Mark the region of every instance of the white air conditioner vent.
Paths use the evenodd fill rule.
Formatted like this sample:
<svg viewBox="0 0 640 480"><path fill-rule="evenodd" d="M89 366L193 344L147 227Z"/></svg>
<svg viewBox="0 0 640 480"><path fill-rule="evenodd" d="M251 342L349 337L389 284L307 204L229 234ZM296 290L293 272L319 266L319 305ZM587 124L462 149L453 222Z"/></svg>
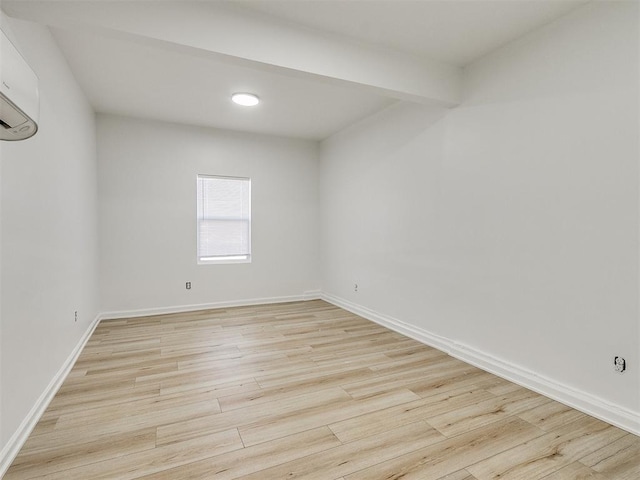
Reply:
<svg viewBox="0 0 640 480"><path fill-rule="evenodd" d="M38 80L36 75L4 33L0 31L1 54L0 59L0 140L21 140L26 139L34 135L38 128L37 124L39 113L39 103Z"/></svg>

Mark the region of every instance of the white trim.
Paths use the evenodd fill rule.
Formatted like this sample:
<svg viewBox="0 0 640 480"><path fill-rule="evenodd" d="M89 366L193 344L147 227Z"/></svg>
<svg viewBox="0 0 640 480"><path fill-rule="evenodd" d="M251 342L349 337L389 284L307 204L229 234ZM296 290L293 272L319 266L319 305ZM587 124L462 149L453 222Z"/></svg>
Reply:
<svg viewBox="0 0 640 480"><path fill-rule="evenodd" d="M321 290L317 289L319 290L312 290L306 291L303 293L304 301L316 300L321 299L322 295L322 294Z"/></svg>
<svg viewBox="0 0 640 480"><path fill-rule="evenodd" d="M101 315L97 315L91 323L61 367L44 390L20 425L5 445L0 452L0 478L2 478L26 441L34 428L74 365L76 361L101 319Z"/></svg>
<svg viewBox="0 0 640 480"><path fill-rule="evenodd" d="M467 345L460 344L450 339L436 335L416 326L411 325L389 316L327 293L323 293L321 298L326 301L411 338L438 349L456 358L555 400L637 435L640 435L640 413L615 404L587 392L569 387L549 378L511 363L503 359L498 358Z"/></svg>
<svg viewBox="0 0 640 480"><path fill-rule="evenodd" d="M321 295L320 290L305 291L302 295L239 300L202 304L143 309L124 311L103 312L96 316L67 359L38 399L30 411L0 453L0 478L2 478L26 441L28 437L69 373L90 337L101 320L144 316L202 310L231 307L281 303L319 299Z"/></svg>
<svg viewBox="0 0 640 480"><path fill-rule="evenodd" d="M493 356L469 346L455 343L451 351L450 355L484 370L511 381L550 398L639 436L640 436L640 413L612 403L590 393L564 385L552 379Z"/></svg>
<svg viewBox="0 0 640 480"><path fill-rule="evenodd" d="M248 263L252 263L251 254L246 254L244 255L227 256L219 257L208 257L198 258L197 263L199 265L214 265L229 264Z"/></svg>
<svg viewBox="0 0 640 480"><path fill-rule="evenodd" d="M220 308L305 301L321 299L430 346L477 367L537 392L548 397L635 434L640 436L640 414L580 390L574 389L558 383L553 380L488 354L469 346L458 343L392 317L319 290L311 290L295 296L259 298L201 304L106 312L97 315L66 360L34 405L19 427L9 440L0 453L0 479L4 475L75 363L86 343L101 320L145 316Z"/></svg>
<svg viewBox="0 0 640 480"><path fill-rule="evenodd" d="M327 293L322 293L321 298L326 301L381 325L425 344L433 347L446 353L450 353L453 342L442 336L436 335L387 315L383 314Z"/></svg>
<svg viewBox="0 0 640 480"><path fill-rule="evenodd" d="M169 314L194 311L257 305L268 304L284 303L300 301L306 301L320 298L320 291L315 292L305 292L301 295L247 299L188 305L170 306L154 308L114 311L104 312L100 314L100 319L116 319Z"/></svg>

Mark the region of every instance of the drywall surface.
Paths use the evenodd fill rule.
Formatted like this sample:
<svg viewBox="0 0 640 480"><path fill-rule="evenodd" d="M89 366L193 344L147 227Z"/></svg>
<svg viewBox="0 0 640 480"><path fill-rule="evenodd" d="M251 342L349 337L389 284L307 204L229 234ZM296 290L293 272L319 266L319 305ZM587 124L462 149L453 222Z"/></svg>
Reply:
<svg viewBox="0 0 640 480"><path fill-rule="evenodd" d="M1 416L0 449L6 446L61 368L97 315L97 274L98 266L96 151L94 113L79 88L47 28L1 16L3 28L38 76L40 91L39 132L29 140L15 142L0 142L1 166L1 220L2 224L1 255L1 311L2 325L1 348Z"/></svg>
<svg viewBox="0 0 640 480"><path fill-rule="evenodd" d="M258 299L279 299L298 296L319 288L318 187L318 155L316 143L184 126L105 115L98 115L98 129L102 312L116 312L201 305ZM252 182L252 263L198 265L196 255L196 174L249 177ZM186 291L185 282L191 282L192 288Z"/></svg>
<svg viewBox="0 0 640 480"><path fill-rule="evenodd" d="M639 106L638 5L634 2L594 2L499 50L465 69L465 102L454 110L438 111L407 104L396 106L324 141L321 146L321 236L323 293L384 317L392 318L444 339L460 351L467 349L503 365L588 396L595 404L601 400L640 419L640 339L638 315L638 213ZM628 371L621 375L613 371L613 358L618 354L627 358Z"/></svg>

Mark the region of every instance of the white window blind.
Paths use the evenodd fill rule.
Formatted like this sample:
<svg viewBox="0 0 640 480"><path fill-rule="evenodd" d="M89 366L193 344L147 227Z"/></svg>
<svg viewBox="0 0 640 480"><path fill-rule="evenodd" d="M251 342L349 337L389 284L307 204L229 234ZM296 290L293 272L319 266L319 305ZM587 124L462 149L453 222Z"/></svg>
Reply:
<svg viewBox="0 0 640 480"><path fill-rule="evenodd" d="M228 261L246 261L250 259L251 251L250 245L251 235L251 181L247 178L239 178L198 175L197 180L197 253L199 262Z"/></svg>

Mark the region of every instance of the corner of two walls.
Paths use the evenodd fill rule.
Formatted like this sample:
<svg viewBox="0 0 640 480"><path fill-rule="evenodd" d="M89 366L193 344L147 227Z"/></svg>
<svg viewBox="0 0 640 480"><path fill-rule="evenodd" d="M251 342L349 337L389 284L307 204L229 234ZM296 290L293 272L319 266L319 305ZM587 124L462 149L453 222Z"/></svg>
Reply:
<svg viewBox="0 0 640 480"><path fill-rule="evenodd" d="M1 142L1 219L2 223L1 254L1 302L0 453L0 475L28 434L73 362L78 346L96 323L98 310L98 266L96 149L94 113L79 87L48 29L32 23L11 19L0 12L3 30L16 46L39 78L40 102L39 132L30 139L17 142Z"/></svg>
<svg viewBox="0 0 640 480"><path fill-rule="evenodd" d="M464 68L465 99L459 107L446 111L401 103L321 143L321 247L325 298L468 361L640 434L640 326L638 320L639 144L638 5L630 2L592 2ZM613 370L613 356L625 356L630 369L621 375Z"/></svg>
<svg viewBox="0 0 640 480"><path fill-rule="evenodd" d="M110 317L167 312L187 309L210 308L241 304L299 300L319 291L318 162L318 143L314 142L98 114L99 213L101 248L101 311ZM196 174L249 177L252 183L252 262L247 264L213 265L198 265L196 250ZM185 288L185 282L191 282L191 290Z"/></svg>
<svg viewBox="0 0 640 480"><path fill-rule="evenodd" d="M104 317L156 313L186 309L306 299L319 296L318 143L157 122L94 113L77 84L48 29L32 23L2 17L4 27L9 24L15 32L13 39L39 78L41 107L38 134L28 141L2 144L2 248L1 413L0 476L8 467L67 374L99 319ZM252 264L196 265L195 209L196 177L197 173L251 177L253 186ZM192 290L185 290L185 281L192 281Z"/></svg>
<svg viewBox="0 0 640 480"><path fill-rule="evenodd" d="M460 107L447 111L400 103L325 141L318 152L316 143L264 137L107 116L95 118L46 28L11 20L19 45L41 79L41 130L31 142L2 146L1 411L1 445L6 448L33 406L88 332L98 311L134 312L234 302L304 298L304 292L318 292L321 282L327 299L490 369L503 368L547 393L560 385L556 397L583 400L582 409L594 403L629 415L617 423L636 422L640 412L638 297L638 78L637 25L631 3L589 5L465 68L467 98ZM254 178L254 235L258 235L251 267L209 269L195 266L195 231L192 220L196 173L247 176ZM614 374L611 364L613 354L625 355L630 369L625 376ZM102 304L98 299L98 272L102 271ZM81 312L79 323L71 321L75 309ZM183 282L191 281L194 288L186 292ZM37 249L43 237L49 248Z"/></svg>

